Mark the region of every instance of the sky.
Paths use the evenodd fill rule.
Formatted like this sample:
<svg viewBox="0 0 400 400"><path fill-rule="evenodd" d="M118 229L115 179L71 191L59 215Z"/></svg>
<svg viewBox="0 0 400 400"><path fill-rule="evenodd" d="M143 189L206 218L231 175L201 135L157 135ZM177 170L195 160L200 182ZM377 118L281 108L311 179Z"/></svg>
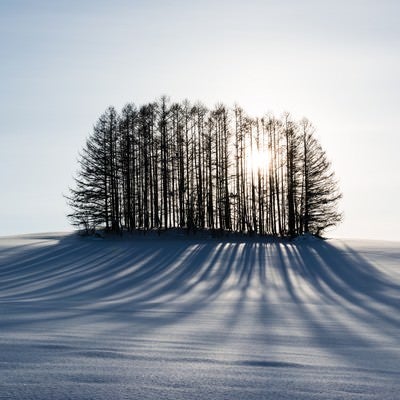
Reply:
<svg viewBox="0 0 400 400"><path fill-rule="evenodd" d="M72 230L67 219L68 207L64 198L78 168L78 154L97 119L110 104L120 110L128 101L140 105L166 94L174 101L199 100L211 107L220 101L228 105L240 104L250 115L260 116L270 111L279 116L286 110L296 119L307 117L317 129L317 136L331 161L343 194L341 205L345 217L342 224L327 234L332 237L400 240L400 183L398 163L400 144L400 1L342 0L329 1L307 0L153 1L40 1L0 0L0 235Z"/></svg>

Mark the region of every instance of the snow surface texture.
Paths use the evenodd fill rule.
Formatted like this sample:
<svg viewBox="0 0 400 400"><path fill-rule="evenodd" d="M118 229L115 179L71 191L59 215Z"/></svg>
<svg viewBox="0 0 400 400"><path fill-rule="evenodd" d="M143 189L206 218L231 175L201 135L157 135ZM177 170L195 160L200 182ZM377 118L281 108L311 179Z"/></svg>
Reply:
<svg viewBox="0 0 400 400"><path fill-rule="evenodd" d="M375 242L300 240L293 243L274 241L167 237L106 239L50 234L0 238L0 399L302 399L400 399L400 243Z"/></svg>

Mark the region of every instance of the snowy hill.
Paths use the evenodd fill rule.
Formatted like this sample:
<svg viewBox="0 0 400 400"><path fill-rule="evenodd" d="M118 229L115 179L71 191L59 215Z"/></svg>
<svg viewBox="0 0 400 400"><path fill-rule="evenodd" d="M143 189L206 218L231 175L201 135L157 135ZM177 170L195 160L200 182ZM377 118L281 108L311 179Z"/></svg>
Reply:
<svg viewBox="0 0 400 400"><path fill-rule="evenodd" d="M0 238L0 398L11 399L126 399L399 399L400 388L400 244L395 242L313 240L309 238L292 242L233 239L218 239L176 237L88 238L62 234L40 234Z"/></svg>

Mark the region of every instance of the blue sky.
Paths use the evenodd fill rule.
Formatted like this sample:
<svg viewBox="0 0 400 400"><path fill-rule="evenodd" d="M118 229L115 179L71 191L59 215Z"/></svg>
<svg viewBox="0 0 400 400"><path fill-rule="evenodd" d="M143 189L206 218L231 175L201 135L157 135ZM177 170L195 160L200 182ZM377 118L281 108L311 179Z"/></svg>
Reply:
<svg viewBox="0 0 400 400"><path fill-rule="evenodd" d="M220 100L229 105L239 102L250 114L258 115L271 111L278 115L287 110L296 118L308 117L317 128L317 135L332 161L344 195L342 203L346 220L330 235L342 237L376 238L400 240L399 223L400 180L398 175L400 82L400 4L396 1L197 1L15 1L1 0L0 5L0 181L2 189L0 213L0 235L70 229L65 216L68 210L62 195L72 183L72 177L76 170L78 153L98 116L111 104L119 109L127 102L144 103L167 93L173 100L200 100L211 107Z"/></svg>

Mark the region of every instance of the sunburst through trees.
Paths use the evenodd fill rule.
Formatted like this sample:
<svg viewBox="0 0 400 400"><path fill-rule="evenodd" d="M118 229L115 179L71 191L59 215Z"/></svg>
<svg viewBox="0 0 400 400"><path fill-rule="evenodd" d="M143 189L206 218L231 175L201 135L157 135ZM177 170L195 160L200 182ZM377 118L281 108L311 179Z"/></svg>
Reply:
<svg viewBox="0 0 400 400"><path fill-rule="evenodd" d="M119 115L113 107L108 108L97 122L80 155L80 170L67 198L72 210L68 217L75 226L89 230L101 227L116 232L180 227L190 230L206 229L286 236L294 236L307 232L319 235L328 227L336 225L342 218L336 207L341 196L329 160L314 135L314 129L308 119L296 122L287 114L280 119L270 116L262 118L251 118L238 106L232 110L221 104L210 110L200 103L192 105L188 102L170 104L165 96L158 101L138 107L132 104L127 104Z"/></svg>

